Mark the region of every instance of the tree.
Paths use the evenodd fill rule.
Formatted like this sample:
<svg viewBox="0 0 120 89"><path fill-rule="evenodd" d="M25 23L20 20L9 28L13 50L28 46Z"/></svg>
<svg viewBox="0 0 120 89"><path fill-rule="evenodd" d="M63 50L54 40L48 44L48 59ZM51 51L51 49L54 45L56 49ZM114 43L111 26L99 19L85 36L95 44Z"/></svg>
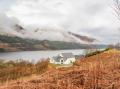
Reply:
<svg viewBox="0 0 120 89"><path fill-rule="evenodd" d="M114 4L115 8L114 9L117 15L119 20L120 20L120 0L113 0L115 5ZM119 48L120 45L118 44L117 44ZM119 30L120 32L120 29Z"/></svg>
<svg viewBox="0 0 120 89"><path fill-rule="evenodd" d="M114 0L114 2L115 6L114 4L115 8L114 9L118 16L118 17L120 21L120 0Z"/></svg>
<svg viewBox="0 0 120 89"><path fill-rule="evenodd" d="M117 43L116 46L116 48L120 49L120 43Z"/></svg>

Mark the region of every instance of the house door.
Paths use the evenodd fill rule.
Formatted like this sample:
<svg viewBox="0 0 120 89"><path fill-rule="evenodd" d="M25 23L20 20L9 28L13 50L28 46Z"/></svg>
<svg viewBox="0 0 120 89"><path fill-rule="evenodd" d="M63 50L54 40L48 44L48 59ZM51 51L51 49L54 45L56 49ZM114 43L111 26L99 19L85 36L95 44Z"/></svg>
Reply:
<svg viewBox="0 0 120 89"><path fill-rule="evenodd" d="M63 64L63 62L65 61L61 60L61 64Z"/></svg>

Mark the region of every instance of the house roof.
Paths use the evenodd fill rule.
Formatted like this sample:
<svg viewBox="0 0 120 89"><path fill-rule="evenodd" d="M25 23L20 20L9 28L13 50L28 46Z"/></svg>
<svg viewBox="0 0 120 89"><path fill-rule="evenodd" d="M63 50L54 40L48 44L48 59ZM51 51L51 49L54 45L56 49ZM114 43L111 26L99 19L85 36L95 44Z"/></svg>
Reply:
<svg viewBox="0 0 120 89"><path fill-rule="evenodd" d="M59 56L57 56L55 57L52 58L57 62L60 62L60 58L62 57Z"/></svg>
<svg viewBox="0 0 120 89"><path fill-rule="evenodd" d="M62 57L59 55L52 58L57 62L60 62L60 59L63 58L64 62L65 60L66 62L67 58L74 58L75 56L71 53L61 53Z"/></svg>
<svg viewBox="0 0 120 89"><path fill-rule="evenodd" d="M75 56L74 57L73 53L61 53L63 58L74 58Z"/></svg>

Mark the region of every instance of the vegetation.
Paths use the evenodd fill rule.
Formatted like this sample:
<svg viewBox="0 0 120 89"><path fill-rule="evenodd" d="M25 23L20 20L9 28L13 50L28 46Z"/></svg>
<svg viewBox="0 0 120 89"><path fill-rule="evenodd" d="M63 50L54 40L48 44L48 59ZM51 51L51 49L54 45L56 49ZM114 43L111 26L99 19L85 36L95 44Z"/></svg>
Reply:
<svg viewBox="0 0 120 89"><path fill-rule="evenodd" d="M84 88L82 89L119 89L120 87L120 80L119 78L120 72L118 72L120 69L120 51L116 50L108 50L110 51L105 51L99 54L95 55L85 58L82 59L75 62L74 65L74 66L78 66L77 67L73 69L76 69L78 67L81 71L85 70L87 72L84 75L84 82L83 86Z"/></svg>
<svg viewBox="0 0 120 89"><path fill-rule="evenodd" d="M0 52L5 52L4 48L0 48Z"/></svg>
<svg viewBox="0 0 120 89"><path fill-rule="evenodd" d="M43 41L31 39L25 39L18 37L16 37L0 35L0 44L4 45L2 46L4 47L0 47L0 52L7 51L15 51L28 50L26 51L33 50L54 50L69 49L83 49L92 48L90 47L95 48L104 48L107 46L105 45L91 45L83 44L68 42L57 41L53 41L43 40ZM7 47L6 45L7 43Z"/></svg>
<svg viewBox="0 0 120 89"><path fill-rule="evenodd" d="M103 52L96 55L95 55L88 57L84 57L79 60L78 60L73 64L75 65L71 67L54 69L48 71L43 74L33 78L31 79L26 79L26 81L17 81L13 83L13 82L8 83L2 86L0 86L0 89L119 89L120 87L120 51L111 49L107 51L105 51ZM40 63L34 65L38 66L35 68L39 70L36 71L40 71L39 68L44 68L43 66L47 65L46 64L46 62L42 64L41 65L41 61ZM39 75L39 73L41 74L41 72L37 72ZM24 64L23 62L22 64Z"/></svg>
<svg viewBox="0 0 120 89"><path fill-rule="evenodd" d="M11 48L15 48L19 50L34 50L32 49L36 50L38 49L34 47L34 45L39 44L40 44L40 41L31 39L23 39L19 37L15 37L9 36L0 35L0 44L4 44L2 45L7 44L8 44L7 48L6 46L0 49L3 49L1 50L0 51L6 50L7 51L12 51ZM11 49L9 50L6 49Z"/></svg>
<svg viewBox="0 0 120 89"><path fill-rule="evenodd" d="M31 62L21 60L17 61L10 61L6 62L2 60L0 62L0 82L3 82L9 80L17 79L21 77L28 76L34 74L41 74L45 72L45 70L46 72L48 68L48 64L49 62L47 60L38 62L36 64L30 63Z"/></svg>
<svg viewBox="0 0 120 89"><path fill-rule="evenodd" d="M96 55L102 53L106 51L108 51L112 48L107 48L103 50L90 49L86 49L85 52L85 57L88 57Z"/></svg>

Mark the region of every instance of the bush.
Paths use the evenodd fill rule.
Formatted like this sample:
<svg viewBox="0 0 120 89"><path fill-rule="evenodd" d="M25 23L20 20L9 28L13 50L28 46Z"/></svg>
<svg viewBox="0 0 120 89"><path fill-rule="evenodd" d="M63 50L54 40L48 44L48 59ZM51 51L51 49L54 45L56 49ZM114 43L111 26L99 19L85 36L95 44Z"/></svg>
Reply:
<svg viewBox="0 0 120 89"><path fill-rule="evenodd" d="M0 52L4 52L6 51L2 48L0 48Z"/></svg>
<svg viewBox="0 0 120 89"><path fill-rule="evenodd" d="M1 60L0 63L0 82L4 82L4 81L16 79L21 77L28 76L34 74L39 74L43 73L47 71L49 62L47 60L45 61L40 61L35 64L31 63L27 61L20 60L15 62L16 61L11 61L5 62Z"/></svg>
<svg viewBox="0 0 120 89"><path fill-rule="evenodd" d="M92 49L86 50L85 55L85 57L88 57L96 55L102 53L106 51L108 51L112 48L107 48L103 50L94 50Z"/></svg>
<svg viewBox="0 0 120 89"><path fill-rule="evenodd" d="M41 61L35 64L36 72L36 73L41 74L41 73L46 71L48 67L49 61Z"/></svg>
<svg viewBox="0 0 120 89"><path fill-rule="evenodd" d="M99 54L100 53L102 52L100 51L94 51L96 52L92 52L85 55L85 57L88 57Z"/></svg>

